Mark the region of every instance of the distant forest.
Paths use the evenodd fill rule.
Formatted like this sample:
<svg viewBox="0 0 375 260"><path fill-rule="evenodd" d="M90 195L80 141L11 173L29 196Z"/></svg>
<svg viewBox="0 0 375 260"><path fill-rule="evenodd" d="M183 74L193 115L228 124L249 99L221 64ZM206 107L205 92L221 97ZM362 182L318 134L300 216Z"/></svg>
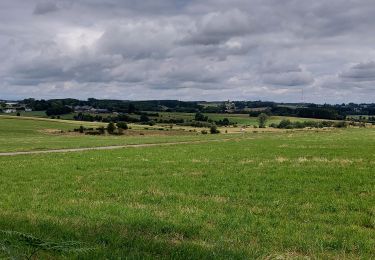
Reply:
<svg viewBox="0 0 375 260"><path fill-rule="evenodd" d="M261 113L265 113L269 115L284 116L293 116L298 117L341 120L350 115L360 115L375 116L375 104L357 104L353 103L332 105L328 104L296 103L282 103L262 101L232 101L214 102L192 101L191 102L174 100L160 100L138 101L113 100L89 98L88 100L65 99L38 100L30 98L21 101L24 105L35 111L47 111L47 115L59 115L73 112L75 107L82 106L88 106L97 109L104 109L109 112L128 113L135 113L143 111L158 112L182 112L195 113L199 112L204 113L245 113L251 116L257 116Z"/></svg>

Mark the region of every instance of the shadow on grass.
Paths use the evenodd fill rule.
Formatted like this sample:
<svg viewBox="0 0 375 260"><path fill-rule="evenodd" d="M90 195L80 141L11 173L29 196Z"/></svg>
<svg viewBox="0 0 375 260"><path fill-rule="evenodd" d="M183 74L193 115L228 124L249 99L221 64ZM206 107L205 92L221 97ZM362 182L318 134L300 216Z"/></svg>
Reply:
<svg viewBox="0 0 375 260"><path fill-rule="evenodd" d="M8 257L20 259L61 258L98 259L129 258L134 259L215 259L244 259L249 257L245 252L235 251L212 245L198 239L200 227L185 223L177 226L165 222L154 220L143 220L130 223L102 222L91 223L87 222L69 225L67 221L56 223L56 221L46 220L31 221L27 219L10 217L0 219L0 230L7 230L35 238L43 244L43 241L55 241L51 244L58 246L75 241L73 245L85 245L76 247L77 250L49 250L42 247L36 250L37 247L24 244L9 240L5 232L0 232L0 257ZM32 254L32 258L26 257Z"/></svg>

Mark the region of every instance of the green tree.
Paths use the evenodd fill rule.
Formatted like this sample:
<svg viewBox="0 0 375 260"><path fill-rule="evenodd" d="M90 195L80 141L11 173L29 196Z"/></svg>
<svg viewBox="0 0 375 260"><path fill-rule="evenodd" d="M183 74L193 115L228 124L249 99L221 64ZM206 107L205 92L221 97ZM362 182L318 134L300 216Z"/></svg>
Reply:
<svg viewBox="0 0 375 260"><path fill-rule="evenodd" d="M208 121L208 117L203 115L203 114L199 112L195 114L195 121Z"/></svg>
<svg viewBox="0 0 375 260"><path fill-rule="evenodd" d="M127 130L128 129L128 125L124 122L119 122L115 125L120 129Z"/></svg>
<svg viewBox="0 0 375 260"><path fill-rule="evenodd" d="M116 128L115 124L112 122L110 122L107 127L107 130L109 134L113 134Z"/></svg>
<svg viewBox="0 0 375 260"><path fill-rule="evenodd" d="M134 104L130 103L129 103L128 107L128 111L126 111L130 114L136 112L136 108Z"/></svg>
<svg viewBox="0 0 375 260"><path fill-rule="evenodd" d="M279 122L278 128L287 128L292 125L292 122L288 119L284 119L282 120L281 120L280 124Z"/></svg>
<svg viewBox="0 0 375 260"><path fill-rule="evenodd" d="M268 115L264 113L261 113L258 117L259 128L264 128L266 127L266 123L268 119Z"/></svg>
<svg viewBox="0 0 375 260"><path fill-rule="evenodd" d="M210 133L213 134L217 134L221 132L217 129L217 126L213 124L210 128Z"/></svg>
<svg viewBox="0 0 375 260"><path fill-rule="evenodd" d="M149 122L150 120L148 116L144 114L143 113L140 117L140 121L143 122Z"/></svg>

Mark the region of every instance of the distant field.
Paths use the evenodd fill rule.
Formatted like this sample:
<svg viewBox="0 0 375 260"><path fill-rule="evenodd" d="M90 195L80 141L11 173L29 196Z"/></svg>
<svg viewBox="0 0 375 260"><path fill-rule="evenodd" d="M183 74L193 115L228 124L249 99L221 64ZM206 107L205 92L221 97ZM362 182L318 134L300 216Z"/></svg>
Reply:
<svg viewBox="0 0 375 260"><path fill-rule="evenodd" d="M90 147L146 143L172 142L176 141L229 138L233 134L244 134L241 126L224 128L224 127L219 128L222 133L228 133L225 135L206 135L202 136L200 133L203 128L197 128L186 126L174 126L170 130L169 125L163 126L156 125L154 126L131 124L132 130L126 131L124 136L89 136L70 132L81 125L85 127L93 127L106 126L106 123L94 122L87 122L68 120L28 117L4 116L0 115L0 152L24 151L54 149L69 148ZM248 133L267 131L278 132L278 129L256 129L248 128L244 130ZM193 114L181 114L180 112L179 116L192 118ZM216 120L222 119L220 114L214 115L211 116ZM277 122L282 119L278 117L274 117L270 122ZM250 119L244 116L244 120L252 120L256 126L256 118ZM240 115L234 115L234 118L239 121L241 119ZM174 116L174 114L167 114L167 116ZM167 117L164 113L162 118ZM59 133L60 129L64 133Z"/></svg>
<svg viewBox="0 0 375 260"><path fill-rule="evenodd" d="M236 114L214 113L205 113L206 116L215 121L221 120L227 118L232 122L238 123L240 125L245 125L251 126L259 124L256 117L251 117L247 114ZM181 118L185 120L194 120L195 113L166 112L157 112L161 117L150 117L153 119L174 119ZM318 121L322 119L301 118L295 117L275 116L271 116L268 121L268 125L274 123L279 123L283 119L288 119L292 121ZM45 113L45 111L34 111L30 112L21 112L21 116L28 117L41 117L48 118ZM78 113L70 113L72 114L61 115L60 118L67 120L73 120L73 116ZM104 117L109 116L113 116L113 114L98 114ZM131 115L134 117L140 117L135 115ZM8 114L14 116L17 114ZM155 111L151 113L156 113Z"/></svg>
<svg viewBox="0 0 375 260"><path fill-rule="evenodd" d="M248 134L249 139L239 138L231 141L200 144L188 144L165 147L149 147L61 154L28 155L8 157L0 157L0 230L16 231L32 235L46 241L64 242L77 241L81 246L91 250L65 255L66 258L89 259L116 259L120 258L147 259L320 259L373 259L375 254L375 129L336 129L322 132L309 131ZM34 131L51 125L37 120L29 129L21 130L26 126L20 123L14 133L14 121L1 121L1 150L13 150L12 142L3 143L8 139L21 138L24 134L31 148L42 137ZM0 249L0 257L7 253L3 250L14 249L13 255L31 252L31 248L23 246L12 248L12 243L5 243ZM59 252L39 251L35 256L44 259L53 259L63 257ZM80 137L74 140L87 144L93 144L92 138ZM110 143L108 138L94 137L97 143ZM7 239L6 234L0 232L0 244ZM56 122L56 127L71 127ZM43 139L45 149L49 145L47 139ZM50 137L51 145L56 145L56 140ZM209 138L200 134L199 138Z"/></svg>
<svg viewBox="0 0 375 260"><path fill-rule="evenodd" d="M108 124L53 119L0 116L0 152L26 151L69 148L90 147L132 144L169 142L193 140L205 140L231 137L231 135L200 135L196 132L188 132L187 129L194 129L187 127L182 127L174 129L165 128L162 132L159 126L149 127L151 126L131 125L132 130L126 131L126 135L122 136L91 136L75 133L68 132L82 125L86 127L92 127L105 126ZM62 129L64 133L56 133Z"/></svg>
<svg viewBox="0 0 375 260"><path fill-rule="evenodd" d="M32 111L28 112L20 112L20 115L24 117L47 117L46 113L44 112L46 111ZM18 114L16 113L11 113L7 114L1 114L4 115L15 116Z"/></svg>
<svg viewBox="0 0 375 260"><path fill-rule="evenodd" d="M244 125L258 125L258 122L257 117L251 117L250 118L248 114L230 114L210 113L205 113L205 116L215 121L221 120L225 118L227 118L232 122L239 123L237 124ZM161 118L164 119L178 118L182 118L186 120L193 120L195 115L194 113L184 113L164 112L159 112L159 115L161 115ZM316 121L321 119L302 118L294 117L275 116L271 116L268 121L268 125L274 123L278 123L282 120L284 119L288 119L292 121L307 121L311 120Z"/></svg>

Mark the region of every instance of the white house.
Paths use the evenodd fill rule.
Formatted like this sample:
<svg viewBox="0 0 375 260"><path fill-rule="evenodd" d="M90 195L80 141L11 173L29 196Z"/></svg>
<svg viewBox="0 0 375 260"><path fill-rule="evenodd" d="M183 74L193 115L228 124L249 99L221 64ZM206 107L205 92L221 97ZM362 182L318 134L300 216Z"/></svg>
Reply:
<svg viewBox="0 0 375 260"><path fill-rule="evenodd" d="M11 113L14 113L18 111L15 109L8 108L8 109L3 110L4 113L9 113L7 114Z"/></svg>

